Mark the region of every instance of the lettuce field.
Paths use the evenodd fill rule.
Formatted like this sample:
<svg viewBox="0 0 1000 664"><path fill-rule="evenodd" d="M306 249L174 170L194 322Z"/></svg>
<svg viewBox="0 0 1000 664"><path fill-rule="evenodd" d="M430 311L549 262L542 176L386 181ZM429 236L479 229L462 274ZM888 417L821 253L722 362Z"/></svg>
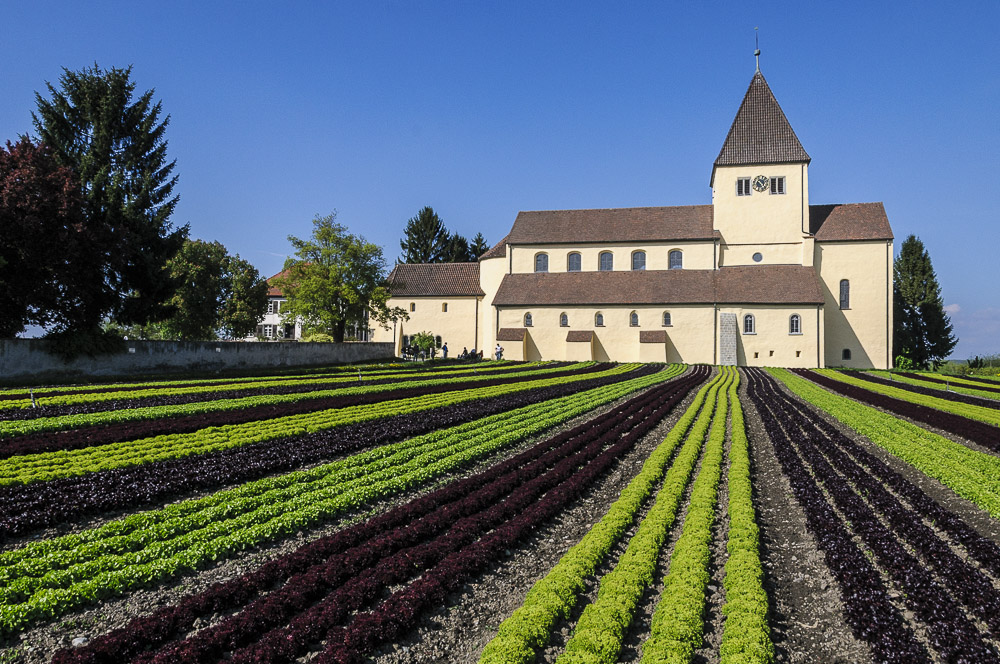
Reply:
<svg viewBox="0 0 1000 664"><path fill-rule="evenodd" d="M331 368L262 376L0 389L0 663L348 663L461 662L492 664L862 662L1000 662L1000 382L940 377L931 374L598 363L432 362Z"/></svg>

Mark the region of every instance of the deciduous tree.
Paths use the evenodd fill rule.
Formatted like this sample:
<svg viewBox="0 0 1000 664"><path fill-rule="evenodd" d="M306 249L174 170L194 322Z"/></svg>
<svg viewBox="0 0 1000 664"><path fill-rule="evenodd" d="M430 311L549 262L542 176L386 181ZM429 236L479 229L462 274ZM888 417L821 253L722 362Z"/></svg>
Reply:
<svg viewBox="0 0 1000 664"><path fill-rule="evenodd" d="M958 339L954 336L951 322L944 308L940 289L929 255L921 241L911 234L901 245L900 254L894 262L894 343L893 356L908 358L919 368L937 368L956 346Z"/></svg>
<svg viewBox="0 0 1000 664"><path fill-rule="evenodd" d="M241 339L253 332L266 311L268 303L268 284L253 265L236 254L235 256L227 256L225 263L225 277L223 283L222 307L218 324L218 328L230 339Z"/></svg>

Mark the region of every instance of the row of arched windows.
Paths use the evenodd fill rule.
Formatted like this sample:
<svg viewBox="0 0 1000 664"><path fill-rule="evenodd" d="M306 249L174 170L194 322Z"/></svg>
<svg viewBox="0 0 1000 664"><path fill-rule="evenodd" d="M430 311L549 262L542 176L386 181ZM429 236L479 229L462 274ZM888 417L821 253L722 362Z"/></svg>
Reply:
<svg viewBox="0 0 1000 664"><path fill-rule="evenodd" d="M612 271L614 267L614 256L612 251L604 251L599 254L598 261L598 271ZM567 255L567 272L582 272L582 263L581 254L577 252L572 252ZM631 270L646 270L646 251L634 251L631 255ZM668 269L683 269L683 254L681 250L671 250L668 255ZM547 253L541 252L535 255L535 273L549 272L549 257Z"/></svg>
<svg viewBox="0 0 1000 664"><path fill-rule="evenodd" d="M629 315L629 322L631 327L639 327L639 315L636 311L632 311ZM595 313L594 322L595 327L604 327L604 316L602 312ZM666 327L672 326L672 318L670 312L663 312L662 317L662 325ZM523 321L524 327L533 327L533 315L529 312L524 314ZM566 313L559 314L559 323L561 327L569 327L569 319Z"/></svg>
<svg viewBox="0 0 1000 664"><path fill-rule="evenodd" d="M789 318L789 323L788 334L793 335L797 335L802 334L802 327L800 314L792 314ZM743 334L756 334L756 323L754 314L746 314L743 318Z"/></svg>

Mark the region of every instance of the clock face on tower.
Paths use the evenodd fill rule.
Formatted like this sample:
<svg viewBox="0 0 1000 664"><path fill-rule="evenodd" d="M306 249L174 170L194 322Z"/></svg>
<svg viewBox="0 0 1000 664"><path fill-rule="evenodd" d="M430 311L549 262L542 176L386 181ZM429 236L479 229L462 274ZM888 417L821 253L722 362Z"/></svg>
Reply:
<svg viewBox="0 0 1000 664"><path fill-rule="evenodd" d="M767 176L761 175L757 175L753 180L753 186L756 191L761 192L765 191L769 184L769 180Z"/></svg>

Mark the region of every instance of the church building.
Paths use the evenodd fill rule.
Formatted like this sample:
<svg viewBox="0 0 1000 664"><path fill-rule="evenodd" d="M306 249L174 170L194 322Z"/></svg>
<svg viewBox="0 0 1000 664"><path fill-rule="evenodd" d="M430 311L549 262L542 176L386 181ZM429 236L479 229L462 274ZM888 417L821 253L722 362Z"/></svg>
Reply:
<svg viewBox="0 0 1000 664"><path fill-rule="evenodd" d="M754 75L711 171L712 205L519 212L508 235L472 264L397 265L390 275L391 305L404 308L410 317L387 331L376 329L374 341L395 341L398 350L417 332L428 331L448 344L451 357L465 349L483 349L487 356L499 342L507 359L674 362L753 366L891 368L893 234L882 203L810 204L808 170L811 159L801 144L759 69Z"/></svg>

